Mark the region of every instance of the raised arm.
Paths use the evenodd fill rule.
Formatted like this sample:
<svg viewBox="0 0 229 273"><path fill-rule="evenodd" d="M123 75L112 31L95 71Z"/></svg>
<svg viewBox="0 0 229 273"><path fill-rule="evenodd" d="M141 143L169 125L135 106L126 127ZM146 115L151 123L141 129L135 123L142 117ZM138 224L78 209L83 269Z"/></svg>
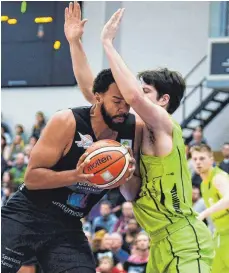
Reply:
<svg viewBox="0 0 229 273"><path fill-rule="evenodd" d="M218 191L219 193L222 197L219 201L199 214L198 218L201 220L202 220L214 213L225 209L229 209L229 179L227 175L219 174L214 178L213 183L213 184Z"/></svg>
<svg viewBox="0 0 229 273"><path fill-rule="evenodd" d="M92 72L82 45L81 38L84 31L84 26L88 19L81 20L81 12L79 4L76 2L69 4L69 7L65 9L65 22L64 27L65 35L69 43L72 62L74 74L79 86L79 87L83 94L86 100L92 104L95 102L94 96L92 92L94 77Z"/></svg>
<svg viewBox="0 0 229 273"><path fill-rule="evenodd" d="M119 9L111 18L104 27L101 36L102 41L113 75L118 86L123 96L126 101L143 120L147 125L153 129L158 129L162 128L172 133L172 123L167 112L161 107L155 104L145 96L142 88L134 75L128 68L125 64L121 57L115 49L113 45L113 39L114 39L120 23L124 10L125 9Z"/></svg>
<svg viewBox="0 0 229 273"><path fill-rule="evenodd" d="M28 166L26 171L25 178L25 184L27 188L32 190L43 189L49 189L56 188L73 185L75 183L85 181L91 176L86 175L82 173L83 168L87 162L83 162L87 154L84 154L74 170L63 171L57 172L50 169L51 167L55 165L58 161L66 152L70 148L74 135L76 126L74 118L71 110L57 112L54 116L53 116L44 129L37 143L32 150Z"/></svg>

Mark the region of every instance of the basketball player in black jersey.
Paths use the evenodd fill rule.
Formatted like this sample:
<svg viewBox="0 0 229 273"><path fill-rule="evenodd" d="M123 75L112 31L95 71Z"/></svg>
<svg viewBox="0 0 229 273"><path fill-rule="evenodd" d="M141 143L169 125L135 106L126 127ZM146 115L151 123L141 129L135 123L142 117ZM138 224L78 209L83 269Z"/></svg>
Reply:
<svg viewBox="0 0 229 273"><path fill-rule="evenodd" d="M113 139L121 142L128 142L135 155L138 155L142 131L142 124L129 111L130 107L125 102L118 89L110 70L104 70L95 79L93 88L96 102L92 107L81 107L57 112L50 120L44 129L39 140L33 149L25 176L25 182L2 209L2 273L10 273L17 272L21 265L33 257L37 259L45 273L90 273L95 272L95 265L89 245L83 232L80 219L85 216L96 203L103 197L107 190L102 190L86 182L90 176L81 173L85 164L84 160L86 156L85 151L93 142L102 139ZM119 189L127 200L135 199L135 194L140 185L140 179L135 175ZM134 167L130 168L130 178L133 173ZM130 162L135 165L133 157Z"/></svg>

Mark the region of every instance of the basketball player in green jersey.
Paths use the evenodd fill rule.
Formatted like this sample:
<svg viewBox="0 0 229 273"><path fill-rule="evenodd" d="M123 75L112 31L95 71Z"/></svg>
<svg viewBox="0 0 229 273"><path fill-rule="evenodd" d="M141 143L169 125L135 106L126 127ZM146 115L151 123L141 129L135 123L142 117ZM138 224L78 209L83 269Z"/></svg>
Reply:
<svg viewBox="0 0 229 273"><path fill-rule="evenodd" d="M119 10L104 27L102 34L102 42L109 61L114 78L125 100L144 121L144 132L142 141L140 166L142 178L142 184L140 192L136 192L133 202L135 214L138 221L150 236L151 240L150 258L147 267L147 273L171 273L175 272L184 273L210 273L212 260L214 255L213 244L210 233L204 223L197 219L192 207L192 188L190 175L187 166L185 155L185 150L180 127L167 113L173 113L178 107L185 88L185 84L182 78L176 73L165 69L158 71L147 71L140 74L141 86L126 66L112 45L123 11ZM80 41L86 20L81 20L79 6L75 4L65 12L65 33L69 42L74 72L81 90L88 101L93 103L95 99L92 92L93 77Z"/></svg>
<svg viewBox="0 0 229 273"><path fill-rule="evenodd" d="M201 221L209 216L212 218L215 228L215 243L216 255L214 259L213 264L212 273L218 273L220 272L225 273L229 273L229 205L229 175L218 167L213 167L213 154L210 147L204 144L200 146L195 146L191 148L192 159L195 167L196 172L200 175L202 179L201 188L202 195L204 199L207 209L200 213L198 217Z"/></svg>

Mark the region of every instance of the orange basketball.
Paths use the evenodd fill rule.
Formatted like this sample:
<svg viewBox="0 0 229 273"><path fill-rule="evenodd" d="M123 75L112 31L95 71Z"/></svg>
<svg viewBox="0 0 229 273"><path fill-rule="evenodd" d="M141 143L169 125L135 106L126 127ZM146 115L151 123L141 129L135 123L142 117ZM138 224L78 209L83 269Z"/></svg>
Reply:
<svg viewBox="0 0 229 273"><path fill-rule="evenodd" d="M90 159L90 161L84 168L84 174L94 174L94 177L90 179L90 182L96 184L100 188L108 189L115 188L126 182L125 181L125 177L126 179L129 175L128 169L129 163L130 155L126 147L125 147L118 142L113 140L101 140L94 143L87 149L88 155L85 160Z"/></svg>

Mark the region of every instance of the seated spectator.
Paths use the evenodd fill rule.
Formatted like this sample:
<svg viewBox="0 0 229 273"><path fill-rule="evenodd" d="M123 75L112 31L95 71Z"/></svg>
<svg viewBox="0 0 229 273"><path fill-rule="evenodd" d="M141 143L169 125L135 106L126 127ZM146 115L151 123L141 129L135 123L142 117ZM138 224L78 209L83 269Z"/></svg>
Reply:
<svg viewBox="0 0 229 273"><path fill-rule="evenodd" d="M12 187L13 186L9 185L2 188L2 193L1 204L2 206L6 204L8 200L14 192Z"/></svg>
<svg viewBox="0 0 229 273"><path fill-rule="evenodd" d="M2 126L1 129L1 136L2 134L5 138L7 146L8 144L9 146L12 142L12 138L10 134L8 134L10 133L5 130L5 127Z"/></svg>
<svg viewBox="0 0 229 273"><path fill-rule="evenodd" d="M149 239L148 235L143 232L141 232L136 236L135 243L135 249L134 254L130 256L126 262L125 262L123 267L126 272L129 273L143 273L145 272L149 256Z"/></svg>
<svg viewBox="0 0 229 273"><path fill-rule="evenodd" d="M220 168L229 174L229 143L224 143L223 147L222 148L222 153L224 158L222 162L220 162L219 167Z"/></svg>
<svg viewBox="0 0 229 273"><path fill-rule="evenodd" d="M18 123L15 127L15 135L20 135L21 136L23 141L24 141L25 144L26 142L26 137L24 132L24 128L23 125L19 124Z"/></svg>
<svg viewBox="0 0 229 273"><path fill-rule="evenodd" d="M36 136L32 135L29 139L29 143L27 143L33 147L36 143L37 143L38 139Z"/></svg>
<svg viewBox="0 0 229 273"><path fill-rule="evenodd" d="M24 148L25 162L26 165L28 165L29 160L31 152L33 148L34 147L30 144L27 144Z"/></svg>
<svg viewBox="0 0 229 273"><path fill-rule="evenodd" d="M16 156L15 166L10 169L10 172L13 176L13 182L18 186L24 182L24 176L26 169L26 167L24 159L24 154L22 153L18 153Z"/></svg>
<svg viewBox="0 0 229 273"><path fill-rule="evenodd" d="M4 187L5 185L5 187L9 186L13 186L13 176L9 171L5 171L3 175L2 182L2 186Z"/></svg>
<svg viewBox="0 0 229 273"><path fill-rule="evenodd" d="M6 144L6 140L4 136L2 134L1 136L1 179L2 177L4 172L7 170L8 166L7 162L5 158L7 155L8 153L9 155L9 149L10 149L8 145Z"/></svg>
<svg viewBox="0 0 229 273"><path fill-rule="evenodd" d="M192 139L188 146L189 146L189 150L192 146L196 146L197 144L197 146L201 144L207 144L207 142L205 138L203 136L203 130L201 126L197 126L194 130L192 135Z"/></svg>
<svg viewBox="0 0 229 273"><path fill-rule="evenodd" d="M21 136L20 135L16 135L14 139L12 144L10 145L10 149L9 153L6 157L7 162L8 160L11 161L7 163L12 164L12 161L15 160L17 154L19 153L23 153L24 149L24 142Z"/></svg>
<svg viewBox="0 0 229 273"><path fill-rule="evenodd" d="M113 231L114 227L117 222L118 219L117 218L112 212L111 214L111 203L108 201L104 201L100 203L100 216L96 217L93 222L93 224L92 231L95 232L97 228L104 228L107 232L111 233Z"/></svg>
<svg viewBox="0 0 229 273"><path fill-rule="evenodd" d="M199 188L200 190L200 186L202 182L202 180L200 176L200 175L195 172L194 173L192 176L192 185Z"/></svg>
<svg viewBox="0 0 229 273"><path fill-rule="evenodd" d="M129 255L126 251L122 249L123 242L123 238L122 237L119 233L116 232L111 234L112 243L111 246L112 254L113 252L114 256L118 261L118 262L123 263L128 260Z"/></svg>
<svg viewBox="0 0 229 273"><path fill-rule="evenodd" d="M111 250L112 241L111 236L109 233L106 233L103 237L100 245L98 250L94 252L94 257L97 265L99 264L99 260L104 257L109 257L113 259L116 265L118 262L118 261L114 256L113 252Z"/></svg>
<svg viewBox="0 0 229 273"><path fill-rule="evenodd" d="M192 197L193 209L197 212L199 213L206 209L206 206L205 206L203 198L201 198L200 190L199 187L197 187L193 185L192 190Z"/></svg>
<svg viewBox="0 0 229 273"><path fill-rule="evenodd" d="M94 253L98 251L100 249L102 241L103 238L106 233L106 231L102 229L103 230L100 230L95 233L94 234L92 240L92 245L91 243L92 250Z"/></svg>
<svg viewBox="0 0 229 273"><path fill-rule="evenodd" d="M127 227L129 220L134 218L133 210L133 206L131 202L124 202L122 205L122 213L114 228L113 232L118 232L122 234L126 232L127 228Z"/></svg>
<svg viewBox="0 0 229 273"><path fill-rule="evenodd" d="M123 244L122 248L130 254L131 250L132 247L135 240L136 236L140 231L140 228L136 220L136 219L132 218L134 219L130 219L128 223L126 233L123 234Z"/></svg>
<svg viewBox="0 0 229 273"><path fill-rule="evenodd" d="M46 124L45 117L43 112L40 111L36 113L36 120L34 125L32 129L32 135L38 138L39 140L40 135Z"/></svg>
<svg viewBox="0 0 229 273"><path fill-rule="evenodd" d="M102 258L99 261L99 265L96 269L96 273L123 273L125 272L121 269L118 269L120 268L114 266L114 263L112 258L106 256Z"/></svg>

